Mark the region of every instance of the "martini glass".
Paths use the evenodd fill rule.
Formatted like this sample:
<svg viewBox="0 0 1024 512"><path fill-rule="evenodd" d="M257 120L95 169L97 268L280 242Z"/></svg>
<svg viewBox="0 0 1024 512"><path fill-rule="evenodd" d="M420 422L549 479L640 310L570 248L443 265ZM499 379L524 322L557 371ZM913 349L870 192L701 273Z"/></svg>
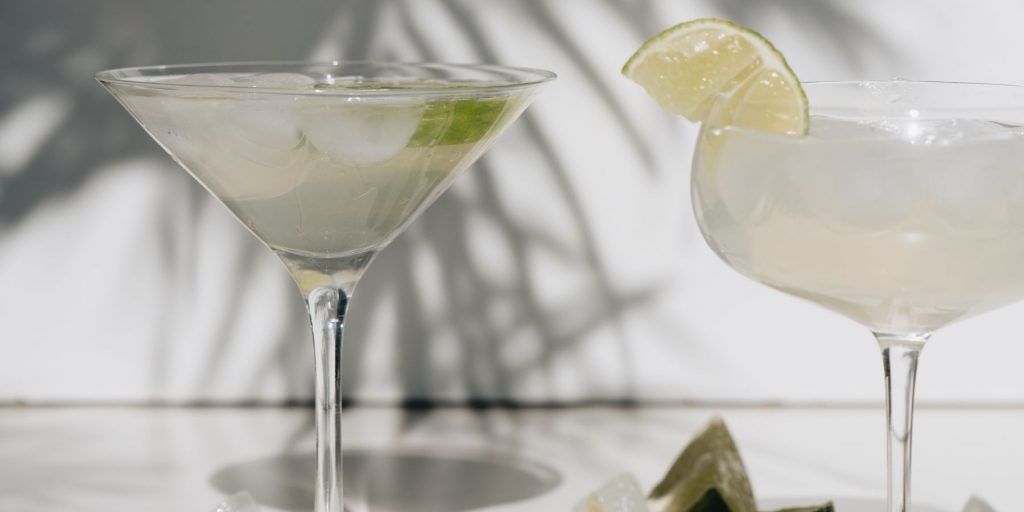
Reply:
<svg viewBox="0 0 1024 512"><path fill-rule="evenodd" d="M343 508L341 432L341 358L345 314L357 283L375 256L448 187L454 178L476 160L527 107L539 85L554 79L553 73L530 69L477 65L336 62L330 63L243 63L149 67L103 71L96 78L182 167L203 185L283 261L305 299L312 327L315 356L317 446L315 512L340 512Z"/></svg>
<svg viewBox="0 0 1024 512"><path fill-rule="evenodd" d="M828 308L870 328L879 343L883 357L887 396L888 512L909 512L912 421L915 376L919 353L935 330L957 320L1002 306L1024 297L1024 116L1024 88L999 85L888 81L815 83L805 84L810 106L810 130L807 136L777 135L711 123L702 127L692 177L694 208L702 232L711 248L733 269L764 284Z"/></svg>

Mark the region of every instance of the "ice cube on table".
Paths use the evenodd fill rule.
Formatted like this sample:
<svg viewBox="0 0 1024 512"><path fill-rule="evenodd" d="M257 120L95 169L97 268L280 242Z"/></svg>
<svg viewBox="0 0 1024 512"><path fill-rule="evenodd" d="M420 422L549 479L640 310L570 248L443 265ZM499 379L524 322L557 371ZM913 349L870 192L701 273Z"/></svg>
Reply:
<svg viewBox="0 0 1024 512"><path fill-rule="evenodd" d="M259 506L247 492L239 492L229 497L224 501L217 505L211 512L260 512Z"/></svg>
<svg viewBox="0 0 1024 512"><path fill-rule="evenodd" d="M975 495L970 498L963 508L963 512L996 512L994 508L981 498Z"/></svg>
<svg viewBox="0 0 1024 512"><path fill-rule="evenodd" d="M573 508L573 512L649 512L646 501L646 497L634 476L627 473L618 476L607 482L598 489L587 496Z"/></svg>

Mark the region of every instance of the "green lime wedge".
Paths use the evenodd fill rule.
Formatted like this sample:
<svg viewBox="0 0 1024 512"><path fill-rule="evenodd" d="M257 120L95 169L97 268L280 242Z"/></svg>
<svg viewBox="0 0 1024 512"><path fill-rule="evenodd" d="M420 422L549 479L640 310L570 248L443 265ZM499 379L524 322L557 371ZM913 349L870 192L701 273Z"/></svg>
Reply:
<svg viewBox="0 0 1024 512"><path fill-rule="evenodd" d="M662 32L646 41L623 66L622 74L639 84L666 110L695 122L710 122L717 126L735 126L769 132L799 135L806 134L808 129L808 106L806 96L799 81L781 53L766 39L755 31L727 20L712 18L704 18L681 23Z"/></svg>

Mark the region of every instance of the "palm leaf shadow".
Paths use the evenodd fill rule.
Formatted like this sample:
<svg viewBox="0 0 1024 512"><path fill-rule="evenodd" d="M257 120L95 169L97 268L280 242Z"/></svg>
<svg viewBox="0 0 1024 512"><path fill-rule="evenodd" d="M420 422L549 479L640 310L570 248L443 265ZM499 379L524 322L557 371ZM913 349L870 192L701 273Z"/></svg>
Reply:
<svg viewBox="0 0 1024 512"><path fill-rule="evenodd" d="M841 2L808 2L797 0L773 0L761 1L739 0L711 0L711 4L726 17L757 28L758 20L774 17L768 14L785 16L800 27L802 38L815 42L815 47L830 47L854 72L863 72L870 59L881 59L893 63L904 63L910 61L900 47L881 32L853 12Z"/></svg>
<svg viewBox="0 0 1024 512"><path fill-rule="evenodd" d="M538 122L527 113L519 122L519 128L551 177L570 214L581 247L562 255L582 267L590 279L589 298L577 326L568 328L551 323L553 316L539 300L540 294L529 278L533 270L526 251L537 244L550 245L544 234L523 229L502 206L486 155L476 165L473 184L483 206L472 212L454 194L442 198L412 229L416 235L402 237L380 257L360 289L356 307L369 307L385 297L397 297L400 321L394 366L406 398L426 399L432 390L446 389L456 381L464 382L471 397L495 400L509 396L513 381L549 364L556 355L583 341L586 333L598 328L616 325L627 310L645 305L661 292L656 287L623 294L612 285L597 248L588 219L569 179L567 166ZM445 319L454 327L460 348L460 372L441 376L431 374L425 363L431 360L431 347L421 341L430 337L434 329L420 313L427 305L420 303L411 271L412 243L428 247L441 263L441 280L452 317ZM468 255L470 242L466 216L483 214L497 225L512 251L513 290L494 289L481 275ZM438 4L472 43L480 61L496 63L500 60L471 11L456 2L442 0ZM544 345L540 354L517 367L510 367L500 359L500 343L522 329L533 329ZM391 2L404 35L420 53L400 60L439 60L440 55L418 25L408 2ZM545 35L565 49L585 75L599 76L541 6L530 3L530 16L542 17ZM345 389L357 395L360 383L360 360L365 349L359 345L360 327L353 325L346 348ZM511 328L500 328L488 322L481 306L491 301L512 296L518 322ZM617 342L623 373L630 365L627 341L620 329ZM609 92L598 84L603 104L615 116L624 117ZM363 47L367 54L345 54L355 59L372 59L387 54L387 48ZM627 136L643 155L645 150L638 134L628 121L622 123ZM625 395L630 393L632 377L624 373ZM374 272L386 266L386 274ZM640 24L654 24L648 19Z"/></svg>

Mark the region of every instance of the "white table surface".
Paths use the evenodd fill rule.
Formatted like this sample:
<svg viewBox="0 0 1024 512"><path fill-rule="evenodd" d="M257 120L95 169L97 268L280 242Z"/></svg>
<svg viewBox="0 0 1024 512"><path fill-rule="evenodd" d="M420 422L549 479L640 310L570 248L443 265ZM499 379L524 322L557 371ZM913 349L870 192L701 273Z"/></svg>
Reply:
<svg viewBox="0 0 1024 512"><path fill-rule="evenodd" d="M257 497L268 511L310 510L313 443L311 413L301 408L56 408L0 407L0 512L104 511L207 512L224 495L244 488ZM380 408L347 409L344 422L350 495L370 495L374 511L457 511L526 512L569 510L578 497L621 471L633 471L645 486L653 485L686 441L717 411L706 408L662 407L477 410L446 408L427 412ZM719 408L738 441L759 498L802 497L881 497L884 461L882 411L874 408L831 409ZM917 415L914 492L917 503L937 505L940 510L957 510L972 493L980 494L1001 512L1023 510L1024 408L920 409Z"/></svg>

